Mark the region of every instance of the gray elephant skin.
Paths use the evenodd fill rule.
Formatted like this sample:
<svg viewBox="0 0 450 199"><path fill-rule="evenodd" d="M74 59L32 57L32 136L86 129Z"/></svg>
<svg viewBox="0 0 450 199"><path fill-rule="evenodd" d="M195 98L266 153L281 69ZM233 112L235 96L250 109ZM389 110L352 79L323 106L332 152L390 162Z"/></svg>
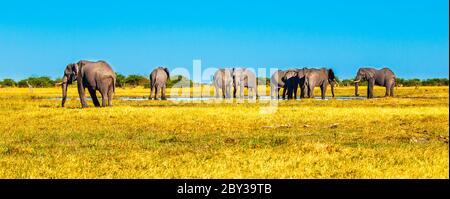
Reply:
<svg viewBox="0 0 450 199"><path fill-rule="evenodd" d="M286 91L285 86L285 76L287 71L279 70L278 70L274 72L275 73L271 76L270 83L270 89L271 98L274 99L279 99L280 95L279 94L280 89L282 89L283 87L282 99L285 99L287 89Z"/></svg>
<svg viewBox="0 0 450 199"><path fill-rule="evenodd" d="M359 97L358 90L358 83L361 81L368 81L367 92L367 98L373 98L373 90L375 85L380 86L386 87L386 91L385 96L394 96L394 89L396 82L396 77L392 70L388 68L383 68L379 70L378 70L374 68L360 68L357 73L354 81L355 83L355 95Z"/></svg>
<svg viewBox="0 0 450 199"><path fill-rule="evenodd" d="M297 91L300 86L300 98L307 98L308 94L306 90L307 84L305 80L305 75L308 70L307 68L303 68L301 69L290 69L285 72L285 76L283 78L285 85L285 89L287 89L287 93L288 99L296 99L297 97Z"/></svg>
<svg viewBox="0 0 450 199"><path fill-rule="evenodd" d="M213 82L215 89L215 97L219 99L219 95L220 89L222 92L222 97L225 98L231 98L231 90L233 87L233 70L229 68L221 68L223 69L218 69L215 73L213 78Z"/></svg>
<svg viewBox="0 0 450 199"><path fill-rule="evenodd" d="M160 91L161 93L161 98L162 100L166 100L166 89L167 83L170 78L170 74L168 68L162 67L158 67L151 72L149 76L150 78L150 94L149 99L152 99L152 95L154 91L154 100L158 99L157 96Z"/></svg>
<svg viewBox="0 0 450 199"><path fill-rule="evenodd" d="M336 82L334 71L331 69L321 68L319 69L307 69L305 72L305 84L306 84L304 92L308 92L308 97L313 98L314 98L314 88L316 87L320 87L321 91L321 99L325 99L326 92L328 84L332 85L331 86L332 97L335 97L334 93L334 89Z"/></svg>
<svg viewBox="0 0 450 199"><path fill-rule="evenodd" d="M249 98L253 98L254 94L255 95L257 99L259 97L257 87L257 79L255 73L250 70L246 68L233 68L232 70L233 82L234 87L233 96L239 98L243 98L244 96L244 88L247 87L248 89L248 94Z"/></svg>
<svg viewBox="0 0 450 199"><path fill-rule="evenodd" d="M82 60L77 63L73 64L68 64L66 67L61 85L62 85L62 91L63 95L62 102L62 107L64 107L67 96L67 89L69 84L72 84L73 81L77 81L78 91L82 107L86 109L87 105L85 98L85 88L87 88L89 92L93 102L96 107L101 106L97 98L96 93L97 89L99 91L102 97L102 106L111 106L112 104L113 95L115 91L116 75L112 68L107 62L103 61L92 62L90 61Z"/></svg>

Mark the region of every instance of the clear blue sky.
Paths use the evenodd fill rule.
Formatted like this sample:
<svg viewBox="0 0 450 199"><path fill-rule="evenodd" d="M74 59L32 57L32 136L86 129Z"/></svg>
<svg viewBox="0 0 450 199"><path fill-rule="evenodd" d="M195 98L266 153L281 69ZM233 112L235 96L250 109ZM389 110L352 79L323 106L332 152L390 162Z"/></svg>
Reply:
<svg viewBox="0 0 450 199"><path fill-rule="evenodd" d="M169 68L182 67L192 69L192 59L202 59L202 68L224 66L271 67L286 68L300 66L332 67L340 78L352 78L359 66L391 67L398 76L406 78L414 78L449 77L449 0L397 0L285 1L281 0L267 1L184 1L90 1L86 0L68 1L18 1L1 1L0 6L0 79L7 78L19 79L33 75L45 75L53 78L61 76L66 64L83 59L96 60L100 59L108 61L116 71L125 74L141 74L148 75L153 67L166 64Z"/></svg>

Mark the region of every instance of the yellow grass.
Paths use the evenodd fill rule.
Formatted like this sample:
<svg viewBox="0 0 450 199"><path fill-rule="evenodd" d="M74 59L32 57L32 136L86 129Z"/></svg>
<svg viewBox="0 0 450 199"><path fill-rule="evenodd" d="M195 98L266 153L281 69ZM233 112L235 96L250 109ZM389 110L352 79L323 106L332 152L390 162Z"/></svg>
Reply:
<svg viewBox="0 0 450 199"><path fill-rule="evenodd" d="M274 114L262 114L261 109L268 106L267 101L226 103L151 101L119 101L122 96L148 97L149 90L142 88L117 89L113 107L80 109L76 88L69 88L69 100L66 108L61 108L59 100L47 99L61 96L59 88L28 89L14 88L0 88L0 178L449 178L449 152L448 148L449 126L449 87L402 87L396 89L396 98L378 98L367 100L315 100L279 101ZM336 89L336 96L353 96L353 87L340 87ZM384 89L377 86L375 96L384 96ZM360 86L360 94L365 95L366 88ZM320 96L318 87L315 96ZM189 90L197 95L199 91ZM260 86L260 93L264 92Z"/></svg>

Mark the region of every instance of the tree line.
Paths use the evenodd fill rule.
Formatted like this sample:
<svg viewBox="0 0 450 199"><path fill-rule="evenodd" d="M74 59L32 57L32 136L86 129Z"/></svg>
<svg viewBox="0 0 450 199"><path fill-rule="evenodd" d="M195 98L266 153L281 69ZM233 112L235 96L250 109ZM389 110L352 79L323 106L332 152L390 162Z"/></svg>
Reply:
<svg viewBox="0 0 450 199"><path fill-rule="evenodd" d="M47 76L42 76L40 77L30 77L18 81L8 78L4 79L0 81L0 87L28 87L30 84L32 87L39 88L53 87L56 86L63 81L61 78L52 79ZM116 87L130 87L143 86L148 89L150 81L148 76L134 74L126 76L118 73L116 73ZM186 77L179 75L174 75L176 76L171 76L167 86L171 87L176 84L188 86L192 86L193 82Z"/></svg>
<svg viewBox="0 0 450 199"><path fill-rule="evenodd" d="M0 81L0 87L28 87L30 84L32 87L39 88L52 87L57 86L58 83L62 82L61 78L52 79L46 76L42 76L40 77L30 77L17 81L7 78ZM396 85L401 87L402 86L408 87L415 86L449 86L449 78L435 78L422 80L416 78L412 79L396 78ZM150 81L148 76L133 74L127 76L117 73L116 74L116 87L130 87L143 86L148 89ZM167 86L169 88L173 87L176 84L186 86L193 86L193 82L188 78L184 76L178 75L174 75L176 76L171 76ZM339 80L339 78L336 79L340 86L354 86L353 79L347 79ZM258 77L258 84L265 83L266 85L270 85L270 78L262 77ZM358 84L362 86L367 85L367 82L362 81Z"/></svg>

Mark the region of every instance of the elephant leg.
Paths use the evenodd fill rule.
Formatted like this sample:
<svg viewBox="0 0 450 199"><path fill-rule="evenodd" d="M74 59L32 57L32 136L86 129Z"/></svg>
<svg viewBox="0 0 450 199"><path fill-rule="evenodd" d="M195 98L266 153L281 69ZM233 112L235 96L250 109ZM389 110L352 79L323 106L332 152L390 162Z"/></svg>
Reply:
<svg viewBox="0 0 450 199"><path fill-rule="evenodd" d="M304 86L300 86L300 98L305 98L305 95Z"/></svg>
<svg viewBox="0 0 450 199"><path fill-rule="evenodd" d="M218 86L215 86L215 97L218 98L219 98L219 90Z"/></svg>
<svg viewBox="0 0 450 199"><path fill-rule="evenodd" d="M370 80L368 81L368 85L367 90L368 88L367 94L367 98L373 98L373 94L374 80Z"/></svg>
<svg viewBox="0 0 450 199"><path fill-rule="evenodd" d="M390 90L390 96L393 97L394 97L394 91L395 85L391 85Z"/></svg>
<svg viewBox="0 0 450 199"><path fill-rule="evenodd" d="M103 88L102 87L100 91L102 98L102 107L106 107L108 102L108 89L104 87Z"/></svg>
<svg viewBox="0 0 450 199"><path fill-rule="evenodd" d="M298 86L295 86L294 89L294 99L297 99Z"/></svg>
<svg viewBox="0 0 450 199"><path fill-rule="evenodd" d="M310 90L308 86L305 86L305 98L310 98L311 97L310 93Z"/></svg>
<svg viewBox="0 0 450 199"><path fill-rule="evenodd" d="M287 98L288 100L291 99L292 95L292 89L290 85L287 85L286 84L284 89L288 91L286 91ZM285 83L287 84L287 82Z"/></svg>
<svg viewBox="0 0 450 199"><path fill-rule="evenodd" d="M166 96L165 89L166 91L166 86L163 86L162 89L162 98L161 96L162 100L166 100Z"/></svg>
<svg viewBox="0 0 450 199"><path fill-rule="evenodd" d="M112 98L113 100L114 91L112 87L110 87L108 91L108 106L112 106Z"/></svg>
<svg viewBox="0 0 450 199"><path fill-rule="evenodd" d="M271 99L274 99L274 94L275 94L274 90L275 90L272 84L270 86L270 95Z"/></svg>
<svg viewBox="0 0 450 199"><path fill-rule="evenodd" d="M281 89L283 89L282 94L282 99L285 100L286 99L286 95L287 89L286 85Z"/></svg>
<svg viewBox="0 0 450 199"><path fill-rule="evenodd" d="M228 98L229 94L229 88L227 87L226 86L224 90L224 94L223 94L225 99Z"/></svg>
<svg viewBox="0 0 450 199"><path fill-rule="evenodd" d="M227 89L226 86L222 85L221 92L222 90L222 98L225 98L226 96Z"/></svg>
<svg viewBox="0 0 450 199"><path fill-rule="evenodd" d="M321 98L324 99L325 99L325 97L327 86L328 85L324 84L321 86Z"/></svg>
<svg viewBox="0 0 450 199"><path fill-rule="evenodd" d="M93 88L88 87L88 90L89 92L95 107L99 107L100 105L100 104L96 95L96 90Z"/></svg>
<svg viewBox="0 0 450 199"><path fill-rule="evenodd" d="M149 100L153 99L152 98L152 95L154 90L154 86L150 85L150 91Z"/></svg>
<svg viewBox="0 0 450 199"><path fill-rule="evenodd" d="M88 107L86 102L85 95L85 89L83 85L79 83L78 84L78 89L81 105L82 103L82 108L84 108Z"/></svg>
<svg viewBox="0 0 450 199"><path fill-rule="evenodd" d="M386 85L385 89L386 87L385 96L386 97L390 96L389 95L390 86Z"/></svg>
<svg viewBox="0 0 450 199"><path fill-rule="evenodd" d="M310 98L314 98L314 87L313 86L309 86L308 92L310 93L308 94Z"/></svg>
<svg viewBox="0 0 450 199"><path fill-rule="evenodd" d="M158 98L157 99L159 88L158 86L155 86L155 94L154 99L157 100Z"/></svg>
<svg viewBox="0 0 450 199"><path fill-rule="evenodd" d="M277 88L276 95L278 100L280 98L280 94L279 93L281 88Z"/></svg>

